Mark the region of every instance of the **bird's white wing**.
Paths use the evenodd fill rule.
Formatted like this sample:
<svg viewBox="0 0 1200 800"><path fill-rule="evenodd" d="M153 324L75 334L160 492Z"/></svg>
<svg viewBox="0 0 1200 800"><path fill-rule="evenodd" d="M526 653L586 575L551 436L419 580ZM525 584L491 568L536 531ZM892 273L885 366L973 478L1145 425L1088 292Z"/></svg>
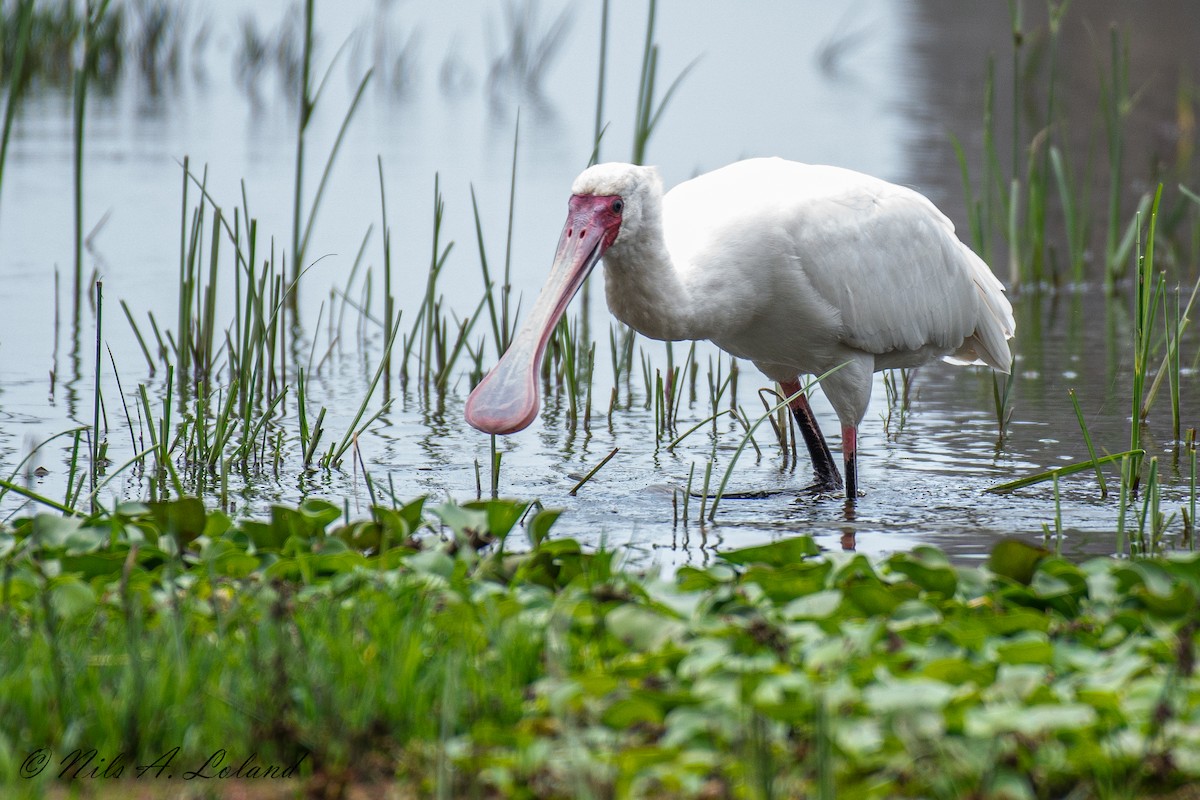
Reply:
<svg viewBox="0 0 1200 800"><path fill-rule="evenodd" d="M802 271L807 283L840 317L840 340L853 348L876 354L935 347L951 350L964 361L979 359L1006 372L1011 361L1006 341L1015 326L1002 286L983 262L955 237L952 223L925 197L908 189L846 169L799 164L778 159L756 159L741 162L680 185L666 197L677 210L671 216L691 219L692 237L679 237L683 262L701 259L685 251L691 245L702 251L714 239L730 236L762 239L765 249L785 254L789 268Z"/></svg>

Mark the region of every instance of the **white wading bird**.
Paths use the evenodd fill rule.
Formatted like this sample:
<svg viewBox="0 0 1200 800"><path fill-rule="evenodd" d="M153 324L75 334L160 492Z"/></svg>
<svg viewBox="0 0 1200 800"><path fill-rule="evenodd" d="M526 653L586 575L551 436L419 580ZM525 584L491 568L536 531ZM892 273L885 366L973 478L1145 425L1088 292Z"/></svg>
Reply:
<svg viewBox="0 0 1200 800"><path fill-rule="evenodd" d="M748 359L787 393L814 466L817 491L841 488L842 480L799 382L800 375L821 375L842 365L820 382L841 423L847 500L857 498L856 431L867 409L875 370L915 367L937 357L959 364L984 364L1007 374L1012 360L1007 340L1014 335L1014 317L1002 286L982 260L955 236L952 223L926 198L915 191L843 168L808 165L777 159L743 160L680 184L664 195L656 168L614 163L591 166L574 181L567 219L550 274L525 323L499 362L475 388L466 403L466 421L483 432L509 435L534 421L539 407L537 372L553 328L596 263L604 257L607 301L613 315L644 335L660 340L709 340L737 358Z"/></svg>

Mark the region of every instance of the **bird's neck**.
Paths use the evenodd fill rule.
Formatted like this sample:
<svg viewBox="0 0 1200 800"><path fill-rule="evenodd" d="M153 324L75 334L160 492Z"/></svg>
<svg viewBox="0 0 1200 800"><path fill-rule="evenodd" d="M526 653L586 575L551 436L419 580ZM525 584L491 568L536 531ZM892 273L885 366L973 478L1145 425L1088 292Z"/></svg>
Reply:
<svg viewBox="0 0 1200 800"><path fill-rule="evenodd" d="M690 297L666 247L659 217L643 219L642 230L628 241L619 240L604 254L606 293L608 305L614 316L647 337L662 340L684 340L694 338Z"/></svg>

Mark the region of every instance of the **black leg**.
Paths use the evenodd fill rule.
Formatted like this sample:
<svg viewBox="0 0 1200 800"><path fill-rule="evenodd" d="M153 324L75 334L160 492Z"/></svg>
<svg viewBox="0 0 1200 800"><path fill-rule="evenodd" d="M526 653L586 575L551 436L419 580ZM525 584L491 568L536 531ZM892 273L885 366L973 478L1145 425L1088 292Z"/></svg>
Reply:
<svg viewBox="0 0 1200 800"><path fill-rule="evenodd" d="M796 395L802 388L798 381L780 383L787 396L795 396L789 405L796 420L810 455L814 470L814 483L809 489L819 492L831 491L842 488L842 480L827 444L820 430L806 397L803 393Z"/></svg>
<svg viewBox="0 0 1200 800"><path fill-rule="evenodd" d="M857 431L855 426L842 426L844 465L846 477L846 499L848 503L855 503L858 497L856 460L857 456Z"/></svg>

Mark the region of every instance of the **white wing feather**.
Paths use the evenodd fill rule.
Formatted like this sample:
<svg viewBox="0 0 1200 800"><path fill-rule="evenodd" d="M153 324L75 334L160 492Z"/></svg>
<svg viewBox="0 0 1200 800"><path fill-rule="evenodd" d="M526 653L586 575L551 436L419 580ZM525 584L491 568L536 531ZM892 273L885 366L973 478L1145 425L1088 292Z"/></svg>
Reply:
<svg viewBox="0 0 1200 800"><path fill-rule="evenodd" d="M817 313L826 316L814 329L834 323L841 343L872 355L942 348L956 361L982 362L1007 373L1012 359L1007 342L1016 326L1002 286L982 260L956 238L952 224L927 198L912 190L845 169L800 164L777 159L754 159L737 163L676 186L663 200L667 247L680 274L709 275L723 252L742 253L739 263L721 265L728 280L752 282L759 287L777 285L785 278L773 271L800 271L786 278L815 292L796 308L797 313ZM744 259L746 252L758 252L758 259Z"/></svg>

